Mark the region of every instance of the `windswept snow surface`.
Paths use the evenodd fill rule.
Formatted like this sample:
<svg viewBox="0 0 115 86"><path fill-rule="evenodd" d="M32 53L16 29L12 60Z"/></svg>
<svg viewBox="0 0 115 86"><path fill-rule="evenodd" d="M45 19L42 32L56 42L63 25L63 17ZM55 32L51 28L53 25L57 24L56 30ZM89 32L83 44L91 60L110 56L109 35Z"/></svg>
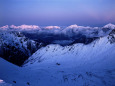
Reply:
<svg viewBox="0 0 115 86"><path fill-rule="evenodd" d="M63 47L59 45L49 45L45 47L40 49L36 52L26 61L24 66L23 67L19 67L12 64L0 58L0 79L6 80L4 81L13 85L11 86L115 86L115 42L109 42L112 40L111 36L105 36L107 37L103 37L94 41L90 44L86 45L82 44L75 44L71 46L67 46Z"/></svg>
<svg viewBox="0 0 115 86"><path fill-rule="evenodd" d="M7 83L0 79L0 86L12 86L12 85Z"/></svg>

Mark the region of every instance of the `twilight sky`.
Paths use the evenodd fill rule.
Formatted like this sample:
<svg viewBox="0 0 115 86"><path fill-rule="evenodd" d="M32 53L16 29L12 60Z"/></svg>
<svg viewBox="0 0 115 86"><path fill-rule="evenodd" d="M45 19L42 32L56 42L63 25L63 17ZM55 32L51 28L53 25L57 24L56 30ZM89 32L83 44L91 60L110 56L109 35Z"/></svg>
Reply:
<svg viewBox="0 0 115 86"><path fill-rule="evenodd" d="M115 0L0 0L0 26L7 25L12 25L12 24L16 25L27 24L43 26L50 25L58 25L67 26L73 24L75 24L87 26L102 26L108 23L112 23L115 24Z"/></svg>

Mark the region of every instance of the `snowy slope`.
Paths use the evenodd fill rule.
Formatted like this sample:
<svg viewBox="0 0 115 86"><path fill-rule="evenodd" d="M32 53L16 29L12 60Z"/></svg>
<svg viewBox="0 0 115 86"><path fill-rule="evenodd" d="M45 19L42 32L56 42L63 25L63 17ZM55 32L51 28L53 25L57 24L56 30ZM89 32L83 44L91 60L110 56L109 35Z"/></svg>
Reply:
<svg viewBox="0 0 115 86"><path fill-rule="evenodd" d="M109 64L109 59L115 59L113 58L115 53L114 48L115 50L115 45L113 39L111 35L105 37L104 37L103 37L94 41L93 43L87 45L81 44L75 44L71 46L67 46L63 47L59 45L49 45L44 48L39 49L39 50L32 55L27 61L28 63L26 65L32 66L37 65L44 64L48 63L46 64L51 64L57 62L62 63L62 64L67 66L67 67L71 66L70 67L73 65L74 67L76 63L77 66L81 65L80 66L85 64L86 65L93 66L88 64L93 64L94 66L99 65L100 60L104 61L103 62L103 67L105 64ZM106 61L103 60L106 59ZM83 61L82 62L82 63L79 62ZM28 65L30 64L32 64L32 65ZM114 39L115 41L115 38Z"/></svg>
<svg viewBox="0 0 115 86"><path fill-rule="evenodd" d="M60 85L69 86L76 86L74 85L81 86L88 86L86 85L93 86L93 85L100 86L106 86L104 85L110 86L115 85L114 80L115 82L115 50L114 52L115 46L112 36L115 36L113 33L111 37L111 35L98 39L92 43L88 45L81 44L77 44L70 46L63 47L59 45L49 45L46 47L39 50L29 58L28 62L26 65L30 68L35 69L33 70L42 69L47 70L48 73L54 76L57 80L58 81L59 79L60 83ZM65 82L65 84L63 83L62 85L61 80L62 75ZM81 77L81 79L78 78ZM75 79L75 83L74 81Z"/></svg>
<svg viewBox="0 0 115 86"><path fill-rule="evenodd" d="M24 66L23 67L19 67L12 64L0 58L0 79L2 79L6 82L11 84L14 86L60 86L115 86L115 50L115 35L114 31L107 36L96 40L90 44L86 45L82 44L75 44L71 46L67 46L63 47L59 45L49 45L45 47L40 49L37 51L26 61Z"/></svg>
<svg viewBox="0 0 115 86"><path fill-rule="evenodd" d="M13 86L11 84L4 82L5 81L0 79L0 86Z"/></svg>

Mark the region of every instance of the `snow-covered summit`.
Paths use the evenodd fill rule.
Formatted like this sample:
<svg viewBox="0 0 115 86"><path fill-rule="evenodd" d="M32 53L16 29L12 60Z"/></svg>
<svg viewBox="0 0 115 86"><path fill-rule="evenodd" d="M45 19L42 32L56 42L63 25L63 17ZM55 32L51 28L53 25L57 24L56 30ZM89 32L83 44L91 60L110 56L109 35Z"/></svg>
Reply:
<svg viewBox="0 0 115 86"><path fill-rule="evenodd" d="M115 29L115 25L110 23L104 26L104 28L106 28Z"/></svg>

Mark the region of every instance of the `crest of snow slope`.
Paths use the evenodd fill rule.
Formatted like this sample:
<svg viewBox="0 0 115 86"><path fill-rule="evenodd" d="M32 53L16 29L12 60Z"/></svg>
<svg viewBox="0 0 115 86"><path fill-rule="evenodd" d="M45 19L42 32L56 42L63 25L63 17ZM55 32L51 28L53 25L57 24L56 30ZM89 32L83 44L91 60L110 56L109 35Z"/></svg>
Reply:
<svg viewBox="0 0 115 86"><path fill-rule="evenodd" d="M114 57L115 52L113 51L114 49L115 44L110 44L113 42L111 42L112 40L115 41L115 38L111 37L113 36L115 35L109 36L103 37L94 41L94 42L88 45L80 44L75 44L71 46L67 46L63 47L59 45L49 45L44 48L39 49L39 50L32 55L29 59L27 64L25 64L31 66L31 65L28 64L37 65L44 63L50 63L48 64L55 62L53 63L57 62L61 63L62 62L68 66L66 67L72 67L72 65L76 66L74 65L76 64L78 66L80 65L81 67L81 63L80 63L82 60L82 65L86 64L86 65L89 64L96 63L93 65L98 65L98 61L101 59L108 59ZM67 63L70 62L72 63ZM85 63L88 62L90 63ZM108 61L107 63L109 64ZM71 64L74 63L75 63L75 64ZM103 62L104 64L104 61ZM83 63L84 61L84 64Z"/></svg>

